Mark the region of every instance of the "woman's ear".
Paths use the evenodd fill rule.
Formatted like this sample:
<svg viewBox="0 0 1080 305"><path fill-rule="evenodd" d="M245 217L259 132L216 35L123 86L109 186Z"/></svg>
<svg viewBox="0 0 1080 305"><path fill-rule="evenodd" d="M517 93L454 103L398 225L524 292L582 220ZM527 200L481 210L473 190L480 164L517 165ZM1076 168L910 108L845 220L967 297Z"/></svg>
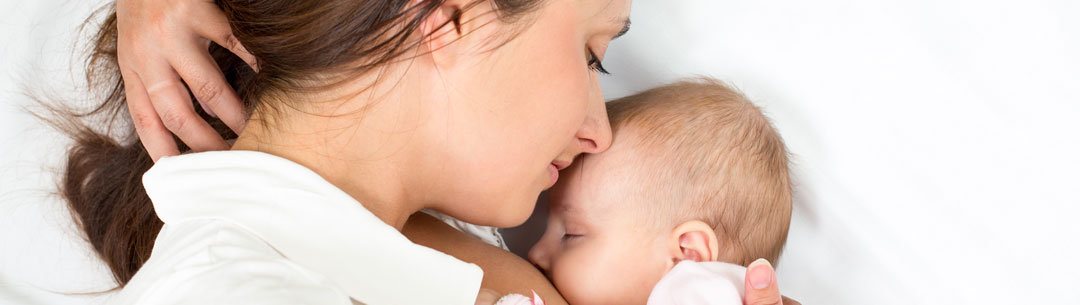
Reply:
<svg viewBox="0 0 1080 305"><path fill-rule="evenodd" d="M461 51L449 47L451 43L463 37L462 33L466 33L462 27L466 25L462 24L463 12L461 4L459 0L448 0L443 3L429 16L424 20L420 27L420 34L423 39L421 43L422 52L430 54L430 55L437 66L445 66L452 65ZM417 0L415 5L420 5L425 0Z"/></svg>
<svg viewBox="0 0 1080 305"><path fill-rule="evenodd" d="M684 260L692 260L698 262L719 260L719 249L720 245L716 234L712 227L704 222L697 220L692 220L678 225L672 232L670 236L670 252L674 263Z"/></svg>

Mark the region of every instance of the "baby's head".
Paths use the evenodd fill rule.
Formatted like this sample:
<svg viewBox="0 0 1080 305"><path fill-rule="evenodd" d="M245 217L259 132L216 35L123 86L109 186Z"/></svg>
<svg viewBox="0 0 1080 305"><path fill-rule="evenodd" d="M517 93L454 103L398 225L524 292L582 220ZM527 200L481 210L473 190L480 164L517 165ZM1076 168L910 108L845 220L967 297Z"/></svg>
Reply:
<svg viewBox="0 0 1080 305"><path fill-rule="evenodd" d="M568 301L575 305L600 304L644 304L653 287L668 270L681 260L721 261L745 266L757 258L765 258L776 263L786 239L791 215L791 191L789 182L787 153L781 138L760 110L735 91L713 80L704 79L676 83L610 102L608 108L615 137L611 149L600 154L586 156L563 171L561 181L548 192L550 215L546 232L529 253L530 260L541 267Z"/></svg>

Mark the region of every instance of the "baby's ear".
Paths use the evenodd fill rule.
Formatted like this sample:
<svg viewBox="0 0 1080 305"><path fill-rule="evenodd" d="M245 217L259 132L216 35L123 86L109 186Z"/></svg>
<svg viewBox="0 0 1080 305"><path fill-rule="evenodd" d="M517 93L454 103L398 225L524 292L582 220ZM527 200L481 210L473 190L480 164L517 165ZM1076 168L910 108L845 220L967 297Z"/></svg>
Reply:
<svg viewBox="0 0 1080 305"><path fill-rule="evenodd" d="M681 224L674 229L671 235L670 252L674 263L684 260L692 260L697 262L710 261L716 261L719 257L719 242L716 234L712 227L702 221L696 220L692 220Z"/></svg>

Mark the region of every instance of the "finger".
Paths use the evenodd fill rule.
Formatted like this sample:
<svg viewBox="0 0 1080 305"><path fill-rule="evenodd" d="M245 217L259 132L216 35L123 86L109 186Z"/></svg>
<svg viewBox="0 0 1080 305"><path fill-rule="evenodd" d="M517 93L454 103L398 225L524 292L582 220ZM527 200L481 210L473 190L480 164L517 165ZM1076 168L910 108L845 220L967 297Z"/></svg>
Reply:
<svg viewBox="0 0 1080 305"><path fill-rule="evenodd" d="M210 40L227 49L247 63L253 70L258 71L256 58L247 51L234 35L223 11L212 1L201 1L195 7L192 16L200 16L200 18L191 20L190 25L195 32L201 36Z"/></svg>
<svg viewBox="0 0 1080 305"><path fill-rule="evenodd" d="M783 305L801 305L801 303L785 296L782 296L782 299Z"/></svg>
<svg viewBox="0 0 1080 305"><path fill-rule="evenodd" d="M162 157L179 155L179 151L171 133L165 127L158 116L142 83L136 73L123 69L121 73L123 78L126 98L126 103L135 128L141 142L155 163Z"/></svg>
<svg viewBox="0 0 1080 305"><path fill-rule="evenodd" d="M193 150L199 151L223 150L228 148L226 143L210 125L196 114L186 89L181 83L176 73L167 64L153 68L148 68L146 73L140 73L140 78L147 89L151 104L159 116L164 127L175 134Z"/></svg>
<svg viewBox="0 0 1080 305"><path fill-rule="evenodd" d="M744 305L782 305L782 301L774 270L769 262L764 259L758 259L750 264L747 268L745 279L745 290Z"/></svg>
<svg viewBox="0 0 1080 305"><path fill-rule="evenodd" d="M228 83L220 69L209 53L204 50L199 49L198 44L190 44L187 48L175 50L176 54L182 54L172 64L181 77L191 90L207 113L218 117L235 132L239 134L244 128L247 118L244 107L237 94Z"/></svg>

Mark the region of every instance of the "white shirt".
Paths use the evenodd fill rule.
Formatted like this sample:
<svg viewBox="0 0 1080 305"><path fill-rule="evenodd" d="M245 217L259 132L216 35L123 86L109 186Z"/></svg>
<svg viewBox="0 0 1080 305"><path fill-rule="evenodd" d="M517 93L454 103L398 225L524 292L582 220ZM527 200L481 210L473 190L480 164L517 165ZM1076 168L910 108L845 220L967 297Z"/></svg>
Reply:
<svg viewBox="0 0 1080 305"><path fill-rule="evenodd" d="M151 257L116 298L116 304L393 304L474 304L483 277L479 266L463 262L441 252L412 243L399 232L376 217L354 199L312 171L291 161L264 153L245 151L220 151L163 158L144 175L143 182L158 215L165 224L156 240Z"/></svg>

